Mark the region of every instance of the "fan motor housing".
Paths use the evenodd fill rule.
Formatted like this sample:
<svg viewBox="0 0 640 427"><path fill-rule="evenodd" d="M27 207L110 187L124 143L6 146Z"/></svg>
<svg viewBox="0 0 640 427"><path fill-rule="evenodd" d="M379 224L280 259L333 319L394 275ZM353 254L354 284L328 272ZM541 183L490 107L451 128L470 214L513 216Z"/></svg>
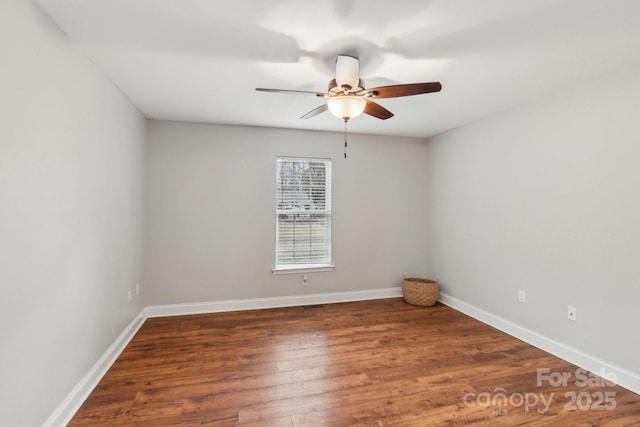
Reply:
<svg viewBox="0 0 640 427"><path fill-rule="evenodd" d="M347 85L343 85L343 87L338 87L336 79L332 79L329 83L328 88L328 92L338 94L342 92L343 94L353 93L361 91L365 89L365 85L363 80L359 79L358 83L358 87L352 88Z"/></svg>

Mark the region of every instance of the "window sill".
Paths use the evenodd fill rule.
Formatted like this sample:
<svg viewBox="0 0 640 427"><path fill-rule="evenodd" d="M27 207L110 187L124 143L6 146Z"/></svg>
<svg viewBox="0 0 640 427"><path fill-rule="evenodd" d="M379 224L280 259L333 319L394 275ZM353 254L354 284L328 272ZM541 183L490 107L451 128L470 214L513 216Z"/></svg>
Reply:
<svg viewBox="0 0 640 427"><path fill-rule="evenodd" d="M329 272L334 270L335 266L333 265L296 265L276 267L271 270L274 275L289 274L309 273L320 272Z"/></svg>

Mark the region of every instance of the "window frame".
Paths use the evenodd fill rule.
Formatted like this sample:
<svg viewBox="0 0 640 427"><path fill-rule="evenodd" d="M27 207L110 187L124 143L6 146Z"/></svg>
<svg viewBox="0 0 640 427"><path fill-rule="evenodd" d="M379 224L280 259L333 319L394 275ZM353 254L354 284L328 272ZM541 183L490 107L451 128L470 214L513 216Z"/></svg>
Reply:
<svg viewBox="0 0 640 427"><path fill-rule="evenodd" d="M331 174L332 170L332 159L328 158L277 156L276 160L275 179L276 183L275 212L275 245L273 274L290 274L301 273L333 271L335 267L332 257L332 217L331 194L332 178ZM278 264L278 253L280 246L280 221L279 216L284 212L298 214L316 214L325 215L328 219L328 230L326 234L328 239L328 243L325 247L329 255L329 260L325 263L287 264ZM280 187L279 176L280 165L282 161L295 162L313 162L324 163L325 167L325 209L321 211L306 210L302 209L298 210L279 210L279 204L281 201L279 198Z"/></svg>

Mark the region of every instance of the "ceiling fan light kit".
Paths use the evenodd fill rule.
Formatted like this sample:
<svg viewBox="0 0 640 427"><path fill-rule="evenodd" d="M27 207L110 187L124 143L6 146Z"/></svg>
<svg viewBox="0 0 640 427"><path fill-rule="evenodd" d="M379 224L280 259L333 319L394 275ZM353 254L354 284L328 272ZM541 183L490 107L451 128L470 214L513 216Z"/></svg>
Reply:
<svg viewBox="0 0 640 427"><path fill-rule="evenodd" d="M345 122L360 115L364 111L367 101L363 98L358 96L347 95L333 97L328 99L327 104L329 111L335 116L344 120Z"/></svg>
<svg viewBox="0 0 640 427"><path fill-rule="evenodd" d="M328 110L337 117L345 121L345 159L347 146L346 133L346 126L347 122L363 113L382 120L393 118L393 113L371 99L378 99L400 97L439 92L442 87L439 82L404 84L377 87L370 89L366 89L364 83L360 78L359 59L348 55L337 55L335 77L329 82L328 93L318 92L260 88L256 88L257 91L296 94L311 94L317 97L326 98L327 102L304 114L300 119L308 119Z"/></svg>
<svg viewBox="0 0 640 427"><path fill-rule="evenodd" d="M382 120L393 118L393 113L371 100L376 99L402 97L437 92L441 91L442 85L438 82L403 84L377 87L370 89L366 89L363 82L360 78L358 58L347 55L337 55L335 78L329 82L328 92L313 92L309 91L257 88L256 91L296 94L310 94L327 99L326 103L303 115L300 119L308 119L328 110L337 117L344 120L345 122L363 113Z"/></svg>

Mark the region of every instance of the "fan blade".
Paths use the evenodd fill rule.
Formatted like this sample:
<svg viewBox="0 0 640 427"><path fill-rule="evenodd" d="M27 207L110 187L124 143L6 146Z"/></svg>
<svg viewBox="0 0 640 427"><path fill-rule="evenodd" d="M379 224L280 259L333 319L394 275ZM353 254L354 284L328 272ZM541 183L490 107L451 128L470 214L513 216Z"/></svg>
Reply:
<svg viewBox="0 0 640 427"><path fill-rule="evenodd" d="M313 117L327 110L328 110L328 106L326 103L312 110L304 115L299 118L301 119L308 119Z"/></svg>
<svg viewBox="0 0 640 427"><path fill-rule="evenodd" d="M390 111L380 105L376 103L371 101L367 101L365 106L364 113L377 118L384 120L388 119L394 116Z"/></svg>
<svg viewBox="0 0 640 427"><path fill-rule="evenodd" d="M262 88L257 88L254 90L258 91L276 93L280 93L303 94L312 94L318 97L325 97L323 98L329 97L329 94L325 93L307 91L293 90L276 89Z"/></svg>
<svg viewBox="0 0 640 427"><path fill-rule="evenodd" d="M364 90L358 95L362 95L368 98L388 98L409 96L435 92L439 92L442 88L441 82L430 82L428 83L420 83L383 86Z"/></svg>

